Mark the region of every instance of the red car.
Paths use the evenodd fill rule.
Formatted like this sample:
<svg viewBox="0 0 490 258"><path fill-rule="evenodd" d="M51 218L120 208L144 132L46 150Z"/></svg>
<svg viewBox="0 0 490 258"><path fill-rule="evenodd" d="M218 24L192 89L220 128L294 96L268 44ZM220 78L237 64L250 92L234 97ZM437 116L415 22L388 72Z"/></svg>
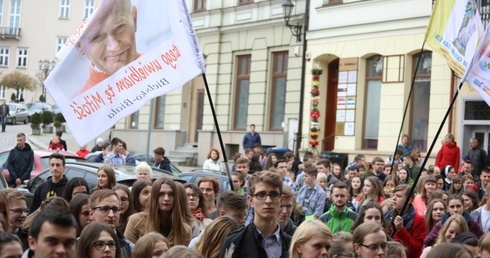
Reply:
<svg viewBox="0 0 490 258"><path fill-rule="evenodd" d="M31 179L39 174L44 170L49 168L49 156L57 151L41 150L34 150L34 161L33 168L30 175ZM7 168L7 160L10 153L10 149L0 152L0 163L3 169L3 175L7 181L9 177L9 172ZM80 157L76 153L70 152L61 151L59 152L65 156L66 162L85 162L86 160Z"/></svg>

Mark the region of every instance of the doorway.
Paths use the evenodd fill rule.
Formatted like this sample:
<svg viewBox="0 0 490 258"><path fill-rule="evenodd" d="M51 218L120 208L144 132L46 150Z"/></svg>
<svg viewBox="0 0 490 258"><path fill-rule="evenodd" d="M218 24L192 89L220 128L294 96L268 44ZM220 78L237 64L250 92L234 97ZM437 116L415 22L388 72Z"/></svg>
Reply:
<svg viewBox="0 0 490 258"><path fill-rule="evenodd" d="M339 64L339 57L328 64L327 78L326 89L326 99L325 118L325 122L322 149L324 151L332 151L335 146L335 133L337 105L338 80Z"/></svg>

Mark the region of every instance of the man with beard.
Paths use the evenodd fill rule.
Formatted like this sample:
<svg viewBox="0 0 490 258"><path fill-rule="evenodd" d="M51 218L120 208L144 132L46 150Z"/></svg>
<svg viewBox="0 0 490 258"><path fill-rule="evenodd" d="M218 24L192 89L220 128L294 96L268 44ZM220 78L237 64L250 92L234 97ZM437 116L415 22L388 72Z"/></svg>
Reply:
<svg viewBox="0 0 490 258"><path fill-rule="evenodd" d="M357 214L346 206L349 196L348 186L343 182L338 182L333 185L332 192L330 195L333 203L328 211L321 216L320 216L319 220L325 223L331 230L332 234L342 231L347 232L351 232L355 221L357 217Z"/></svg>
<svg viewBox="0 0 490 258"><path fill-rule="evenodd" d="M131 258L131 255L134 248L134 244L130 242L124 237L122 233L117 230L117 228L119 225L120 214L121 210L119 197L115 191L108 189L100 189L93 192L90 197L89 202L91 216L93 221L96 221L107 225L114 229L118 238L120 242L121 250L121 258Z"/></svg>

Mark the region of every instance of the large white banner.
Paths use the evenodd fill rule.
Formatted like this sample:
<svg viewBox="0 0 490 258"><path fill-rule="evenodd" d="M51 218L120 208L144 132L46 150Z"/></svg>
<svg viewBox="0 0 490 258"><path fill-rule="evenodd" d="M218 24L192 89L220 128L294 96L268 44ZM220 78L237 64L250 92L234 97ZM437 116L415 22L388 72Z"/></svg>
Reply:
<svg viewBox="0 0 490 258"><path fill-rule="evenodd" d="M204 60L197 41L184 0L163 1L156 0L103 0L98 9L77 29L57 55L60 61L45 81L46 87L52 97L59 106L76 141L81 145L89 142L122 119L138 110L148 101L182 86L187 82L204 72Z"/></svg>
<svg viewBox="0 0 490 258"><path fill-rule="evenodd" d="M487 26L486 32L480 43L476 53L471 63L470 67L465 74L462 79L463 83L465 81L469 83L482 97L490 107L490 31Z"/></svg>

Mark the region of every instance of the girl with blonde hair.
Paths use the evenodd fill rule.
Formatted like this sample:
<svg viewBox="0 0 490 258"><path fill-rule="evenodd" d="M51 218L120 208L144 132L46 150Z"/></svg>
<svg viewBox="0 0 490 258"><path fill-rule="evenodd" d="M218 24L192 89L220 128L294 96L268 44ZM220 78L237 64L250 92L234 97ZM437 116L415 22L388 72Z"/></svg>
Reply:
<svg viewBox="0 0 490 258"><path fill-rule="evenodd" d="M318 220L306 220L298 227L293 235L290 246L289 253L290 258L300 258L317 257L321 255L328 256L330 251L331 243L333 237L331 231L325 224Z"/></svg>
<svg viewBox="0 0 490 258"><path fill-rule="evenodd" d="M155 232L149 232L139 239L136 243L131 257L133 258L148 257L159 257L167 251L169 247L169 242L164 236L159 233Z"/></svg>

